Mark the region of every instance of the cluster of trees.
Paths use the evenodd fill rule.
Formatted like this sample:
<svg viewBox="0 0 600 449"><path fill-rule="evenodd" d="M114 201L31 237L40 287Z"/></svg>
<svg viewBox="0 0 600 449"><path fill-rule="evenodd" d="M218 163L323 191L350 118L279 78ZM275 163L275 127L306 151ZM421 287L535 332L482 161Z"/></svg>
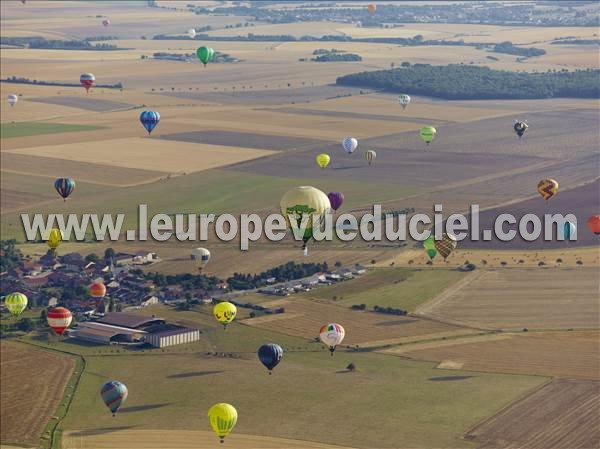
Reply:
<svg viewBox="0 0 600 449"><path fill-rule="evenodd" d="M321 48L322 49L318 49L314 50L312 54L316 56L316 55L320 55L332 53L343 53L347 52L345 50L337 49L334 48L329 50Z"/></svg>
<svg viewBox="0 0 600 449"><path fill-rule="evenodd" d="M216 289L219 284L222 283L222 280L214 276L197 275L188 273L170 275L166 275L162 273L154 272L147 273L139 269L130 270L130 274L135 275L148 280L152 280L157 287L164 287L174 285L178 285L186 289L201 289L207 291L207 292Z"/></svg>
<svg viewBox="0 0 600 449"><path fill-rule="evenodd" d="M285 308L281 307L273 309L262 306L257 304L240 302L230 299L228 300L237 307L249 308L250 309L261 312L265 314L276 314L285 313ZM256 314L251 313L250 316L255 318Z"/></svg>
<svg viewBox="0 0 600 449"><path fill-rule="evenodd" d="M513 44L509 41L505 41L494 46L492 51L498 53L508 54L520 56L525 57L531 57L540 56L546 54L545 50L533 47L529 48L518 47Z"/></svg>
<svg viewBox="0 0 600 449"><path fill-rule="evenodd" d="M389 314L394 315L403 316L407 315L407 311L402 309L389 307L381 307L376 304L373 308L373 312L385 314ZM367 305L363 303L361 304L355 304L351 306L351 309L358 310L362 311L367 310Z"/></svg>
<svg viewBox="0 0 600 449"><path fill-rule="evenodd" d="M16 248L16 240L12 239L8 240L2 240L0 243L0 253L3 255L0 258L0 272L5 272L17 267L20 263L22 254L18 248Z"/></svg>
<svg viewBox="0 0 600 449"><path fill-rule="evenodd" d="M416 209L413 207L408 207L399 210L391 211L387 211L381 214L381 218L384 219L386 218L386 215L391 215L395 217L403 215L408 215L415 212Z"/></svg>
<svg viewBox="0 0 600 449"><path fill-rule="evenodd" d="M25 77L11 76L5 79L0 79L1 82L20 84L29 84L38 85L55 86L72 87L76 87L80 86L80 83L65 83L32 79ZM124 88L121 82L114 84L96 84L95 86L96 88L119 89Z"/></svg>
<svg viewBox="0 0 600 449"><path fill-rule="evenodd" d="M342 62L349 61L347 62L356 61L361 61L362 59L360 55L351 53L338 53L330 52L325 54L320 55L315 58L312 58L312 61L321 62Z"/></svg>
<svg viewBox="0 0 600 449"><path fill-rule="evenodd" d="M469 66L454 64L443 66L432 66L428 64L416 64L412 66L398 69L363 72L340 77L335 81L339 85L354 86L385 90L398 93L404 93L449 99L525 99L567 97L582 98L600 98L600 70L595 69L552 71L541 73L516 72L493 70L487 67Z"/></svg>
<svg viewBox="0 0 600 449"><path fill-rule="evenodd" d="M560 40L555 40L550 43L553 45L600 45L600 39L558 39Z"/></svg>
<svg viewBox="0 0 600 449"><path fill-rule="evenodd" d="M124 50L115 45L102 43L103 44L93 44L88 40L49 40L39 37L2 37L0 41L1 45L6 45L24 47L35 49L50 49L81 50L111 51L116 50Z"/></svg>
<svg viewBox="0 0 600 449"><path fill-rule="evenodd" d="M236 273L231 277L226 280L230 288L238 290L247 290L261 287L267 284L267 279L274 278L276 282L282 282L307 277L319 272L329 271L327 262L319 263L306 263L298 264L294 262L289 262L273 268L259 274L248 274Z"/></svg>
<svg viewBox="0 0 600 449"><path fill-rule="evenodd" d="M119 38L116 36L106 35L108 36L96 36L85 38L84 40L89 42L100 41L114 40L118 40Z"/></svg>

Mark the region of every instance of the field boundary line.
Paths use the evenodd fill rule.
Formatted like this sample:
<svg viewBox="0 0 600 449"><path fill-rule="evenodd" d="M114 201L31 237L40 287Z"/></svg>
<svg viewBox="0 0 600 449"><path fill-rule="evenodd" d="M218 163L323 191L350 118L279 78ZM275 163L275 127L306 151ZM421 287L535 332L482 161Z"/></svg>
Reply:
<svg viewBox="0 0 600 449"><path fill-rule="evenodd" d="M446 288L435 297L418 306L413 313L415 315L426 315L433 312L434 309L439 306L474 281L478 280L486 274L486 271L480 270L476 270L470 273L469 273L462 279Z"/></svg>

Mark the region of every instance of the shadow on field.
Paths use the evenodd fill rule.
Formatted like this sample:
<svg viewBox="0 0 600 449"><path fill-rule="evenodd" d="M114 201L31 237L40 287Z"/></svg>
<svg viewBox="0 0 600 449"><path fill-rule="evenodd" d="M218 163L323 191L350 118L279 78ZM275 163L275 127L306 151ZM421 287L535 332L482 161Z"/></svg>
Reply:
<svg viewBox="0 0 600 449"><path fill-rule="evenodd" d="M141 411L149 410L163 407L173 404L171 403L157 403L155 404L149 404L137 406L133 406L127 407L124 408L119 410L118 414L125 413L133 413Z"/></svg>
<svg viewBox="0 0 600 449"><path fill-rule="evenodd" d="M72 436L86 436L97 435L131 429L137 426L112 426L114 427L109 427L94 429L88 429L76 431L69 434Z"/></svg>
<svg viewBox="0 0 600 449"><path fill-rule="evenodd" d="M165 377L172 379L184 378L197 377L205 376L214 374L218 374L226 371L220 370L218 371L202 371L183 373L173 374Z"/></svg>
<svg viewBox="0 0 600 449"><path fill-rule="evenodd" d="M402 319L404 320L399 320L385 321L377 322L376 325L383 326L388 326L403 325L419 321L415 319Z"/></svg>
<svg viewBox="0 0 600 449"><path fill-rule="evenodd" d="M427 380L434 381L452 381L463 380L468 379L474 377L470 375L461 375L463 376L457 375L459 376L445 376L433 377Z"/></svg>

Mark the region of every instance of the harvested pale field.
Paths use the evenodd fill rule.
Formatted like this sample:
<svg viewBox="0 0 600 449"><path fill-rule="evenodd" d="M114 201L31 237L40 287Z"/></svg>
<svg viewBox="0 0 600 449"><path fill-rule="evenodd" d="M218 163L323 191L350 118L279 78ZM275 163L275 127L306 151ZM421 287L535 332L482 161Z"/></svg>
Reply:
<svg viewBox="0 0 600 449"><path fill-rule="evenodd" d="M600 328L600 304L598 300L598 268L565 268L527 269L511 268L489 270L427 311L427 315L441 318L445 318L483 328L502 329Z"/></svg>
<svg viewBox="0 0 600 449"><path fill-rule="evenodd" d="M592 449L600 447L600 381L581 381L560 379L554 381L501 411L469 431L464 437L477 443L479 449L521 448L526 449Z"/></svg>
<svg viewBox="0 0 600 449"><path fill-rule="evenodd" d="M386 353L401 354L417 360L438 361L446 365L449 361L458 365L464 370L541 375L565 378L600 380L600 333L597 331L573 332L540 332L509 334L495 334L491 336L451 340L433 343L428 347L416 345L387 350Z"/></svg>
<svg viewBox="0 0 600 449"><path fill-rule="evenodd" d="M118 109L129 109L135 107L135 105L121 102L80 96L56 96L54 97L44 97L32 98L27 101L33 102L59 105L96 112L105 112Z"/></svg>
<svg viewBox="0 0 600 449"><path fill-rule="evenodd" d="M149 138L127 138L98 141L94 143L40 146L26 149L12 150L12 153L53 158L88 163L109 165L119 167L176 173L189 173L236 163L273 154L275 152L264 150L253 150L230 147L201 144L193 144L185 142L170 142Z"/></svg>
<svg viewBox="0 0 600 449"><path fill-rule="evenodd" d="M170 430L136 430L118 426L113 428L70 431L63 434L62 449L192 449L216 447L218 439L213 432L206 431ZM227 447L233 449L338 449L350 449L346 446L330 445L316 442L259 436L238 434L233 433L225 439Z"/></svg>
<svg viewBox="0 0 600 449"><path fill-rule="evenodd" d="M58 406L62 398L64 389L75 365L72 358L62 356L56 353L36 349L31 346L7 341L3 341L0 345L1 363L1 381L2 385L0 407L1 431L0 438L3 443L23 445L38 445L41 433ZM43 376L39 371L39 367L43 367Z"/></svg>
<svg viewBox="0 0 600 449"><path fill-rule="evenodd" d="M277 332L309 339L317 337L320 327L327 323L334 322L341 323L346 331L346 336L342 345L365 345L374 346L378 344L391 344L398 339L411 336L421 336L425 338L430 335L459 329L453 326L444 324L438 322L411 317L404 317L351 310L347 308L316 301L294 298L285 308L285 313L244 320L245 324Z"/></svg>

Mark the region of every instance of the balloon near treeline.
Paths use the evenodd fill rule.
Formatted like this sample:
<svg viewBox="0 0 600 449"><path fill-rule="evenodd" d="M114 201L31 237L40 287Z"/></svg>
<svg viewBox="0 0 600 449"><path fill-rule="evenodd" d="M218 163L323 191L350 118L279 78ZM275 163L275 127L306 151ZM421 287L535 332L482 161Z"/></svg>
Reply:
<svg viewBox="0 0 600 449"><path fill-rule="evenodd" d="M15 105L18 101L18 96L15 94L10 94L9 96L8 94L7 100L8 102L11 107Z"/></svg>
<svg viewBox="0 0 600 449"><path fill-rule="evenodd" d="M235 305L229 302L225 301L219 303L214 306L213 310L213 314L216 320L225 327L232 322L235 318L237 313L237 309Z"/></svg>
<svg viewBox="0 0 600 449"><path fill-rule="evenodd" d="M311 186L300 186L286 192L283 196L280 202L281 215L285 218L287 224L290 229L300 231L303 229L303 221L305 227L302 235L303 245L303 249L307 255L306 246L307 242L313 237L313 225L316 220L322 219L324 215L331 209L331 204L327 195L323 192Z"/></svg>
<svg viewBox="0 0 600 449"><path fill-rule="evenodd" d="M331 205L331 208L335 211L337 211L339 207L343 204L344 198L344 197L343 193L339 192L331 192L327 194L327 195Z"/></svg>
<svg viewBox="0 0 600 449"><path fill-rule="evenodd" d="M104 19L102 22L102 23L104 27L108 27L110 24L111 23L109 19Z"/></svg>
<svg viewBox="0 0 600 449"><path fill-rule="evenodd" d="M157 111L145 110L140 115L140 121L142 125L150 135L153 130L158 124L160 121L160 115Z"/></svg>
<svg viewBox="0 0 600 449"><path fill-rule="evenodd" d="M261 362L268 370L270 375L273 369L278 365L282 358L283 354L283 349L279 345L272 343L268 343L261 346L258 351L258 357Z"/></svg>
<svg viewBox="0 0 600 449"><path fill-rule="evenodd" d="M336 323L329 323L321 328L319 334L321 340L324 344L328 346L332 356L336 348L343 340L345 335L345 331L343 327Z"/></svg>
<svg viewBox="0 0 600 449"><path fill-rule="evenodd" d="M329 155L325 153L320 153L322 154L317 155L315 159L317 164L321 169L325 169L330 163L330 159L331 160Z"/></svg>
<svg viewBox="0 0 600 449"><path fill-rule="evenodd" d="M54 228L50 230L50 231L47 238L45 239L48 246L51 250L56 250L60 245L63 240L63 235L62 231L57 228Z"/></svg>
<svg viewBox="0 0 600 449"><path fill-rule="evenodd" d="M60 336L63 335L64 331L68 328L72 321L72 313L67 309L63 307L58 307L49 310L47 314L47 320L48 324L55 333Z"/></svg>
<svg viewBox="0 0 600 449"><path fill-rule="evenodd" d="M5 305L12 316L17 317L23 313L26 308L28 303L28 299L26 295L18 292L14 292L6 296L4 300Z"/></svg>
<svg viewBox="0 0 600 449"><path fill-rule="evenodd" d="M351 154L356 150L358 146L358 142L356 138L351 137L347 137L342 140L342 146L345 152L349 154Z"/></svg>
<svg viewBox="0 0 600 449"><path fill-rule="evenodd" d="M195 262L200 272L203 268L203 267L207 265L211 258L211 254L209 250L205 248L196 248L191 251L190 258Z"/></svg>
<svg viewBox="0 0 600 449"><path fill-rule="evenodd" d="M119 409L126 400L128 396L128 390L126 386L122 383L118 381L109 381L102 386L100 392L101 397L103 401L108 408L111 412L114 417Z"/></svg>
<svg viewBox="0 0 600 449"><path fill-rule="evenodd" d="M222 443L224 442L224 438L231 433L237 422L238 417L237 410L232 405L225 403L218 403L209 408L208 415L209 422L213 430Z"/></svg>
<svg viewBox="0 0 600 449"><path fill-rule="evenodd" d="M74 180L70 178L57 178L54 183L54 187L57 192L65 201L71 194L75 190L76 184Z"/></svg>
<svg viewBox="0 0 600 449"><path fill-rule="evenodd" d="M398 98L398 101L404 110L407 107L411 100L411 98L409 95L405 94L401 94Z"/></svg>
<svg viewBox="0 0 600 449"><path fill-rule="evenodd" d="M435 244L435 239L433 235L431 235L424 241L423 242L423 246L430 260L433 261L433 260L437 254L437 250Z"/></svg>
<svg viewBox="0 0 600 449"><path fill-rule="evenodd" d="M448 233L443 233L441 240L434 240L435 244L435 248L439 254L443 257L445 262L447 258L453 251L457 246L457 241L456 237L452 234Z"/></svg>
<svg viewBox="0 0 600 449"><path fill-rule="evenodd" d="M91 73L84 73L80 75L80 84L87 90L85 91L89 93L89 89L92 87L95 82L95 76Z"/></svg>
<svg viewBox="0 0 600 449"><path fill-rule="evenodd" d="M420 129L420 136L423 141L428 145L434 140L437 132L436 128L432 126L425 126Z"/></svg>
<svg viewBox="0 0 600 449"><path fill-rule="evenodd" d="M549 178L540 180L537 186L537 190L541 197L546 201L547 201L554 197L558 192L558 183L556 180Z"/></svg>
<svg viewBox="0 0 600 449"><path fill-rule="evenodd" d="M192 28L187 31L188 36L192 39L194 39L196 35L196 30L193 28Z"/></svg>
<svg viewBox="0 0 600 449"><path fill-rule="evenodd" d="M377 8L378 7L374 4L369 4L367 8L368 12L372 14L374 14L376 12Z"/></svg>
<svg viewBox="0 0 600 449"><path fill-rule="evenodd" d="M197 49L196 54L198 58L203 64L206 67L207 63L213 60L215 52L213 51L215 50L210 47L202 46Z"/></svg>

